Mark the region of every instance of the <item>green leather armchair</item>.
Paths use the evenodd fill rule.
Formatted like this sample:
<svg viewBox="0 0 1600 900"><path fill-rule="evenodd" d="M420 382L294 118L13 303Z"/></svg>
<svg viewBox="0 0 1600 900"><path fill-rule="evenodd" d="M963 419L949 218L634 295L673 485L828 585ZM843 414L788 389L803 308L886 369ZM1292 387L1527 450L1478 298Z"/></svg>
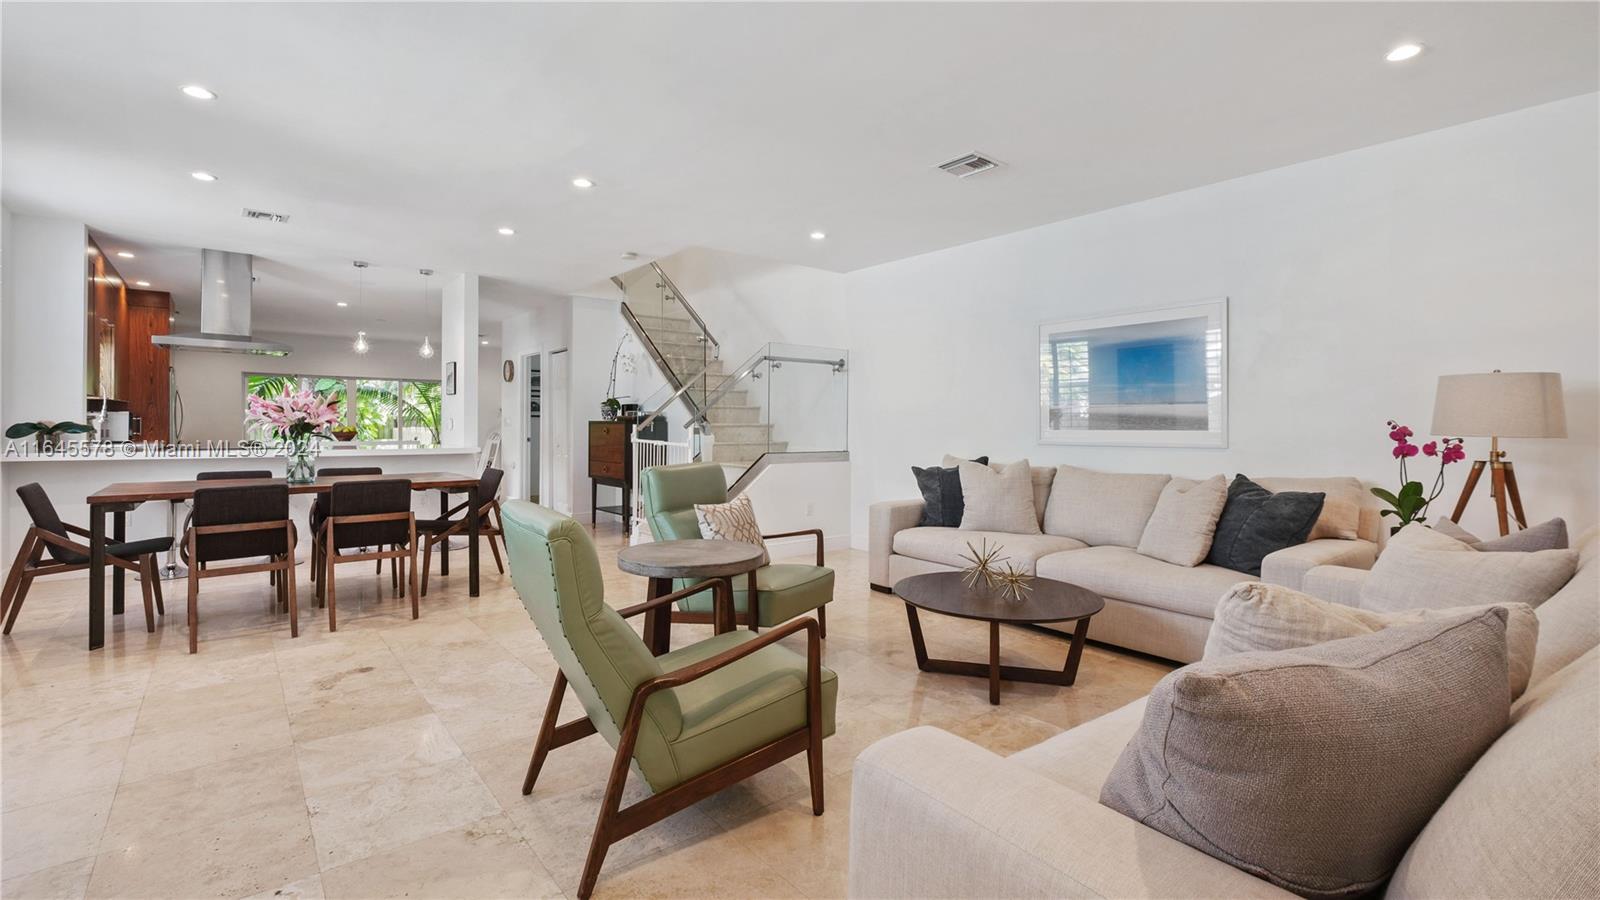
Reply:
<svg viewBox="0 0 1600 900"><path fill-rule="evenodd" d="M772 563L754 571L755 613L751 615L749 579L735 579L734 599L737 621L747 623L752 631L776 625L815 609L821 636L826 637L825 605L833 599L834 571L825 566L823 535L819 528L800 531L763 535L764 540L811 535L816 539L816 565ZM640 488L651 533L659 540L697 539L701 537L693 505L723 503L728 501L726 476L722 467L714 463L692 463L648 468L641 474ZM682 599L672 617L675 622L712 622L713 602L711 592L702 590ZM674 585L680 589L690 586L685 579Z"/></svg>
<svg viewBox="0 0 1600 900"><path fill-rule="evenodd" d="M802 752L807 754L814 815L823 813L822 739L835 729L836 675L820 665L820 628L807 618L759 635L734 630L655 658L626 619L698 591L727 589L724 582L705 583L620 610L604 603L601 566L589 534L573 519L526 501L509 501L503 508L503 531L514 585L559 666L522 790L530 794L548 751L599 732L616 750L578 895L588 898L610 845L744 778ZM644 778L654 795L625 809L619 806L630 765ZM568 685L580 700L587 717L559 725L556 720ZM803 657L776 642L801 631L807 635L807 654Z"/></svg>

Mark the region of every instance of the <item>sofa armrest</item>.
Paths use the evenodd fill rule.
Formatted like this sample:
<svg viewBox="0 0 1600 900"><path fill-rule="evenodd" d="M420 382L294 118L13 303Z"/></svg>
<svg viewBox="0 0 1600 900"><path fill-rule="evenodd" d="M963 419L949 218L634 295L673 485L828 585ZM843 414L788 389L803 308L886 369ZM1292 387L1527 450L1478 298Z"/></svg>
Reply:
<svg viewBox="0 0 1600 900"><path fill-rule="evenodd" d="M1333 565L1365 570L1370 569L1376 560L1377 543L1363 540L1319 539L1270 553L1262 561L1261 579L1265 582L1301 590L1305 573L1316 566Z"/></svg>
<svg viewBox="0 0 1600 900"><path fill-rule="evenodd" d="M894 587L889 581L889 559L892 554L894 537L897 532L917 526L923 513L924 503L921 499L877 502L869 506L869 580L872 586L885 590Z"/></svg>
<svg viewBox="0 0 1600 900"><path fill-rule="evenodd" d="M924 726L883 738L859 755L854 765L850 820L849 894L853 897L1173 897L1286 898L1292 895L1126 817L1073 790L940 729Z"/></svg>
<svg viewBox="0 0 1600 900"><path fill-rule="evenodd" d="M1370 575L1370 570L1331 565L1314 567L1305 574L1300 590L1317 598L1355 608L1361 608L1360 595L1362 586Z"/></svg>

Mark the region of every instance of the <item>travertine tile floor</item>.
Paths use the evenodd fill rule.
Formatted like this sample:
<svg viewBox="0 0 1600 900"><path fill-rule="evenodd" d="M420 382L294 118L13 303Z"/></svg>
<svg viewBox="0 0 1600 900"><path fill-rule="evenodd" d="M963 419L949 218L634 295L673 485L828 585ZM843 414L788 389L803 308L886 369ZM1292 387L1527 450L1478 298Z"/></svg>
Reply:
<svg viewBox="0 0 1600 900"><path fill-rule="evenodd" d="M612 751L598 736L553 752L533 796L520 795L521 782L555 666L511 586L486 554L482 596L467 598L462 554L450 579L436 582L414 623L404 602L388 596L388 575L340 573L340 631L329 634L301 569L302 631L293 641L263 575L213 579L203 585L199 654L187 655L180 586L168 588L169 614L149 636L135 603L113 625L104 651L86 652L85 581L37 582L12 635L0 641L1 894L7 897L527 897L571 895L576 888ZM856 754L880 737L918 724L938 725L1006 755L1145 694L1168 667L1098 647L1087 649L1075 688L1005 684L1000 707L990 707L981 680L917 672L901 603L868 590L865 553L831 553L839 579L823 661L839 673L838 733L825 743L827 813L810 816L803 756L719 794L613 847L596 889L599 896L842 896L846 887L851 766ZM926 614L921 618L933 652L984 659L985 625ZM1001 648L1008 661L1059 666L1066 642L1023 630L1006 630ZM621 606L644 598L644 581L614 570L621 532L601 525L596 535L607 572L608 601ZM678 626L674 646L703 636L705 626ZM562 721L580 714L570 693Z"/></svg>

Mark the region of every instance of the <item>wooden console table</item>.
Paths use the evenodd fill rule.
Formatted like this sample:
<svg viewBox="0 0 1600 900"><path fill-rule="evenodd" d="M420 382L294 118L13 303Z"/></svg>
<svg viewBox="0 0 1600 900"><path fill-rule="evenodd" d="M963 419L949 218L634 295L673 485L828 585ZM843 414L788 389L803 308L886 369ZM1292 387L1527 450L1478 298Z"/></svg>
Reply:
<svg viewBox="0 0 1600 900"><path fill-rule="evenodd" d="M631 505L633 485L631 432L636 419L625 417L620 419L590 421L588 431L588 475L591 481L591 524L595 523L597 514L602 512L619 516L622 521L625 535L631 532ZM618 487L622 493L621 505L600 507L597 501L598 486Z"/></svg>

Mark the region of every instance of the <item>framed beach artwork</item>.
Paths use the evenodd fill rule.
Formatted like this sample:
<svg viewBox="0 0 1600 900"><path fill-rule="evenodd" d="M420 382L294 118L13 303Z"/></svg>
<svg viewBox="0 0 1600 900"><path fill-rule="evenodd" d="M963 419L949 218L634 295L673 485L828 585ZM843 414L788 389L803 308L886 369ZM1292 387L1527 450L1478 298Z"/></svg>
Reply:
<svg viewBox="0 0 1600 900"><path fill-rule="evenodd" d="M1045 322L1039 327L1040 437L1041 443L1222 448L1227 446L1227 299L1223 298L1163 309Z"/></svg>

